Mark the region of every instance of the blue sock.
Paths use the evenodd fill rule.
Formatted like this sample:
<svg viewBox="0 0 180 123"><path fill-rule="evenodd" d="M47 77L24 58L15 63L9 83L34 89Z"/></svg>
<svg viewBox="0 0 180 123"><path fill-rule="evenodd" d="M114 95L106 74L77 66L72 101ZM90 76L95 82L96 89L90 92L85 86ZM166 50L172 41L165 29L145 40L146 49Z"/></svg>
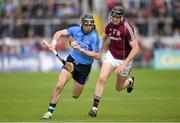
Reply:
<svg viewBox="0 0 180 123"><path fill-rule="evenodd" d="M48 111L52 113L53 113L54 110L56 106L56 104L54 104L50 103L48 107Z"/></svg>

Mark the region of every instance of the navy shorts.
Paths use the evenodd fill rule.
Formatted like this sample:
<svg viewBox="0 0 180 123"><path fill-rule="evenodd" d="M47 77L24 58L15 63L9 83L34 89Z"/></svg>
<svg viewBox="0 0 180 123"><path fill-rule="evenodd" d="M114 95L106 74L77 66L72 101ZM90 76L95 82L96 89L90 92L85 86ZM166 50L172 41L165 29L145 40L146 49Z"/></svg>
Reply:
<svg viewBox="0 0 180 123"><path fill-rule="evenodd" d="M79 83L79 84L84 85L88 79L91 69L92 64L85 65L85 64L76 63L76 61L71 57L73 56L69 55L66 60L68 62L72 62L74 65L74 70L72 74L72 78Z"/></svg>

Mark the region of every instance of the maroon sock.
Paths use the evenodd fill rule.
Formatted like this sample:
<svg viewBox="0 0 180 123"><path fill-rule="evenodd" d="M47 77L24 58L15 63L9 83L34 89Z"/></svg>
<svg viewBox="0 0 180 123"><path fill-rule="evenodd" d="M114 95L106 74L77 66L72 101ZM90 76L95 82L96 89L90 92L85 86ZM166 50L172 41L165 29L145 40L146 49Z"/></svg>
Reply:
<svg viewBox="0 0 180 123"><path fill-rule="evenodd" d="M97 108L100 101L100 97L96 96L94 96L93 103L93 107L96 107Z"/></svg>

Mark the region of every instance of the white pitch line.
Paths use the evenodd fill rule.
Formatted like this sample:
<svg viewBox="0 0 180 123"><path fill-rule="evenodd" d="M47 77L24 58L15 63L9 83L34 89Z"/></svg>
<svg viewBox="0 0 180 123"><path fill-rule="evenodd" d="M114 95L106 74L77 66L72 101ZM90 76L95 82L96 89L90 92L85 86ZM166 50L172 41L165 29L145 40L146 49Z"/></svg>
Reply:
<svg viewBox="0 0 180 123"><path fill-rule="evenodd" d="M173 101L180 101L180 98L168 98L159 97L155 98L102 98L103 101L152 101L150 100L157 101L168 101L166 100ZM31 100L26 100L20 99L12 100L14 99L8 100L4 99L6 100L1 99L0 102L40 102L43 100L33 100L35 99ZM67 99L61 99L61 101L67 102L71 102L75 100L72 98L73 99L69 99L65 98ZM80 101L87 102L92 101L92 99L80 99Z"/></svg>
<svg viewBox="0 0 180 123"><path fill-rule="evenodd" d="M118 122L112 121L114 122L109 121L105 121L95 122L91 121L93 122L79 121L81 122L74 121L76 122L69 121L71 122L66 121L68 122L64 122L58 121L60 122L55 122L51 121L53 122L45 122L48 123L141 123L139 122L128 121L120 122L116 121ZM166 120L165 122L163 121L154 122L156 121L152 122L140 122L143 123L157 123L161 122L166 123L174 123L171 121L167 122ZM34 121L36 122L12 122L15 123L45 123L43 122L38 122ZM1 123L13 123L11 122L0 122ZM180 123L180 122L176 122L176 123Z"/></svg>

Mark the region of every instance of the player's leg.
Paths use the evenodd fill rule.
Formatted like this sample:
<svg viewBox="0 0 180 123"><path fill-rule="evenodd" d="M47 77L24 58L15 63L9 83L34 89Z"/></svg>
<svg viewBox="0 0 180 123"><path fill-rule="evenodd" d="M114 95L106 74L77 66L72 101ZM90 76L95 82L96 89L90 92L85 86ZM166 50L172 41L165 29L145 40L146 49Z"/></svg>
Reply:
<svg viewBox="0 0 180 123"><path fill-rule="evenodd" d="M127 76L122 76L118 74L117 73L116 82L116 90L119 91L123 90L123 89L128 87L129 86L129 82L127 78Z"/></svg>
<svg viewBox="0 0 180 123"><path fill-rule="evenodd" d="M88 80L92 65L90 64L86 65L82 64L76 64L78 63L74 64L75 68L73 74L73 76L72 76L74 80L73 87L72 97L76 99L80 96L83 90L85 84Z"/></svg>
<svg viewBox="0 0 180 123"><path fill-rule="evenodd" d="M85 65L81 66L83 65L78 65L78 70L75 70L73 74L74 84L73 83L73 88L72 97L76 99L77 98L81 95L81 93L83 90L85 84L89 77L89 75L91 67L90 65L84 66Z"/></svg>
<svg viewBox="0 0 180 123"><path fill-rule="evenodd" d="M82 91L83 91L84 85L80 84L76 81L74 81L73 88L72 96L75 100L76 99L80 96Z"/></svg>
<svg viewBox="0 0 180 123"><path fill-rule="evenodd" d="M102 96L106 82L111 73L113 72L115 68L108 62L104 61L102 66L101 69L100 75L98 81L96 85L95 91L95 95L93 99L93 108L89 111L88 115L94 117L96 117L97 113L98 104L99 104L101 96Z"/></svg>
<svg viewBox="0 0 180 123"><path fill-rule="evenodd" d="M56 106L56 104L57 104L60 97L60 93L61 93L64 87L67 82L67 81L71 79L71 74L67 71L64 69L62 69L61 73L59 75L58 80L52 95L51 100L48 107L48 112L45 114L44 115L41 119L43 119L47 120L51 118L52 116L52 114Z"/></svg>
<svg viewBox="0 0 180 123"><path fill-rule="evenodd" d="M105 61L104 63L103 61L103 63L100 74L98 81L96 85L95 94L96 96L101 97L103 93L106 82L106 81L110 75L114 70L115 69L110 63Z"/></svg>
<svg viewBox="0 0 180 123"><path fill-rule="evenodd" d="M122 76L118 74L117 73L116 84L116 90L119 91L120 91L127 88L127 92L130 93L133 89L134 81L134 77Z"/></svg>
<svg viewBox="0 0 180 123"><path fill-rule="evenodd" d="M60 94L62 91L65 85L68 81L69 80L70 80L72 76L67 70L63 69L62 69L61 73L59 75L58 80L56 84L55 88L53 92L53 94L51 98L51 103L56 104L58 102L60 95Z"/></svg>
<svg viewBox="0 0 180 123"><path fill-rule="evenodd" d="M100 74L97 84L96 83L95 94L93 100L93 108L89 111L88 115L89 113L89 116L96 117L97 113L98 104L99 104L101 96L102 96L104 89L106 81L112 72L114 71L115 67L115 60L111 53L109 52L111 51L107 51L106 56L105 54L105 59L102 65Z"/></svg>
<svg viewBox="0 0 180 123"><path fill-rule="evenodd" d="M126 67L124 71L122 73L118 73L116 79L116 90L119 91L123 90L123 89L127 88L127 92L130 93L133 89L134 81L134 77L129 77L128 79L128 76L130 73L132 67L132 63L129 63ZM124 62L121 60L116 61L119 63L117 64L121 64Z"/></svg>

